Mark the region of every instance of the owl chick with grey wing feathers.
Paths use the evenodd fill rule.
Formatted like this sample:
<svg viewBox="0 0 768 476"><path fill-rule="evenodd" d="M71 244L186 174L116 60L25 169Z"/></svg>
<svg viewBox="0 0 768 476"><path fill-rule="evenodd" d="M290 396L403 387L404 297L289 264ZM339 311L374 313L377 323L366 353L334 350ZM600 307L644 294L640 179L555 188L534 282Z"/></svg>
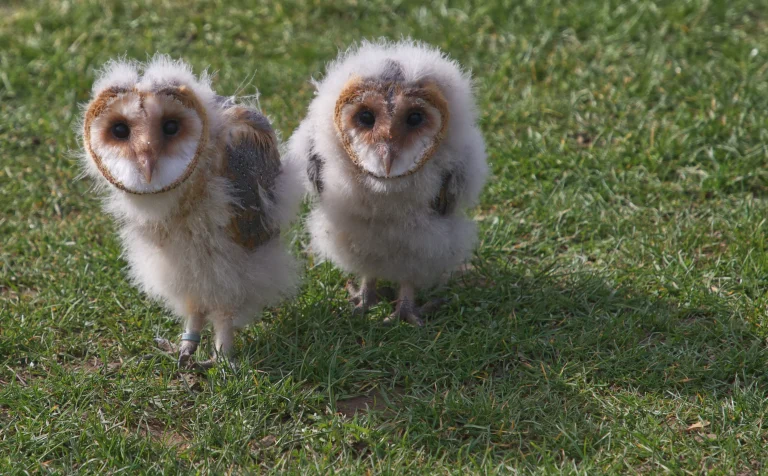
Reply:
<svg viewBox="0 0 768 476"><path fill-rule="evenodd" d="M476 204L488 172L483 138L476 124L476 112L469 75L436 48L410 41L392 43L382 41L354 46L329 65L325 78L316 84L317 92L306 117L289 141L286 160L301 163L306 170L306 184L316 200L307 222L313 252L361 278L360 287L349 282L348 287L356 311L364 311L378 300L376 285L378 278L400 283L395 312L386 321L403 320L418 326L424 325L421 316L432 303L419 308L414 305L416 288L435 284L445 272L453 270L470 256L477 236L476 224L464 215L463 210Z"/></svg>
<svg viewBox="0 0 768 476"><path fill-rule="evenodd" d="M186 322L179 349L179 364L185 364L198 347L201 332L207 321L214 326L216 355L229 356L233 348L234 330L253 321L264 306L271 305L296 291L298 274L296 263L280 242L280 228L295 216L302 196L300 175L281 163L276 136L267 119L256 109L215 94L206 73L197 78L187 63L158 54L146 64L128 61L113 61L107 64L93 87L93 96L86 108L82 128L84 169L105 193L105 208L116 220L131 279L142 291L161 302Z"/></svg>

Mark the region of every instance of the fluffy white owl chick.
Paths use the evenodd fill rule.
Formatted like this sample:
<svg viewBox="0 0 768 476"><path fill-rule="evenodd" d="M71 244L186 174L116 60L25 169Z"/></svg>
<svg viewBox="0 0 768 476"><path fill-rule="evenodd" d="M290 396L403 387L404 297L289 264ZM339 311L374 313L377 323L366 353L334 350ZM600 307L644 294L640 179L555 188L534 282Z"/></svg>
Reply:
<svg viewBox="0 0 768 476"><path fill-rule="evenodd" d="M302 163L307 170L306 183L316 200L307 222L313 252L361 278L360 287L348 283L351 300L361 312L377 301L376 280L383 279L400 283L395 312L386 321L404 320L420 327L425 308L417 308L414 301L416 289L436 283L444 272L452 270L469 257L476 241L476 224L463 213L465 209L475 205L488 173L484 142L476 123L476 112L469 74L436 48L410 41L365 43L349 50L329 65L324 79L316 83L316 95L304 120L288 142L288 160Z"/></svg>
<svg viewBox="0 0 768 476"><path fill-rule="evenodd" d="M184 363L196 351L205 322L213 323L217 355L229 355L233 348L233 331L255 319L263 308L294 292L298 278L296 263L279 241L280 228L296 214L303 193L300 174L281 164L277 138L267 119L258 110L214 93L206 73L197 78L188 64L159 54L147 63L116 61L107 63L93 87L92 98L86 108L82 125L83 161L86 170L105 191L105 208L116 220L132 280L144 292L164 304L186 322L179 349L179 363Z"/></svg>

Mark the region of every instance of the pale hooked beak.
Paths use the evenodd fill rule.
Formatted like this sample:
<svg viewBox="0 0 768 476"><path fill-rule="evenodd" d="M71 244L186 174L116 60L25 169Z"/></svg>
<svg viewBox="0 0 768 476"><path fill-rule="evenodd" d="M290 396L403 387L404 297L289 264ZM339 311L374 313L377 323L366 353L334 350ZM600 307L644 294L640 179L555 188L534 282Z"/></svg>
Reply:
<svg viewBox="0 0 768 476"><path fill-rule="evenodd" d="M389 146L385 144L378 144L377 148L377 152L381 158L384 165L387 177L389 177L391 170L393 162L393 155Z"/></svg>
<svg viewBox="0 0 768 476"><path fill-rule="evenodd" d="M154 153L150 152L145 152L138 156L138 164L141 171L148 184L151 182L153 172L157 162L157 159Z"/></svg>

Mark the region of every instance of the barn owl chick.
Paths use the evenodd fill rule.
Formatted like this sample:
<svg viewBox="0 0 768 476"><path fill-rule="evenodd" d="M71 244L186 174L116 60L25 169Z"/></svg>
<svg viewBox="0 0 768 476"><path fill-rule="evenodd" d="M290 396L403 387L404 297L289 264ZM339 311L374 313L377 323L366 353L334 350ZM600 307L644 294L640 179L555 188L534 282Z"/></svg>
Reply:
<svg viewBox="0 0 768 476"><path fill-rule="evenodd" d="M415 307L415 289L436 283L444 272L453 270L470 255L476 239L476 224L464 215L463 210L475 204L487 176L484 142L476 124L476 113L469 74L435 48L408 40L396 43L380 42L362 44L349 50L329 65L325 78L316 84L316 95L304 120L288 142L288 160L302 163L307 172L305 183L315 197L315 205L307 220L313 252L362 279L359 287L349 283L348 288L356 311L364 311L377 301L376 281L384 279L400 284L395 312L387 318L387 322L402 320L421 327L424 308Z"/></svg>
<svg viewBox="0 0 768 476"><path fill-rule="evenodd" d="M214 327L216 355L231 354L235 329L250 323L264 307L293 292L297 283L296 263L280 243L280 228L296 214L302 194L300 176L281 164L276 136L267 119L256 109L215 94L206 73L197 78L187 63L158 54L146 64L115 60L106 65L94 85L90 102L86 107L82 128L84 169L105 192L105 208L116 220L131 280L149 296L158 300L186 322L179 349L179 361L184 364L197 348L203 328L208 321Z"/></svg>

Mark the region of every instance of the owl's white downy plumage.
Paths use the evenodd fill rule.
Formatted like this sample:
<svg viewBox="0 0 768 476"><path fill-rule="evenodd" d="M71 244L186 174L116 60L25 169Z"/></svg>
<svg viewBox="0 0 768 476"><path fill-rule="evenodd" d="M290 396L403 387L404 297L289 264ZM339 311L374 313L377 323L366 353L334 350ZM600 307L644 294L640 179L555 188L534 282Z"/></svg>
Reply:
<svg viewBox="0 0 768 476"><path fill-rule="evenodd" d="M421 326L420 310L413 305L415 288L434 285L445 272L453 270L470 257L477 235L476 224L463 212L476 204L488 173L484 142L476 123L477 117L470 75L436 48L412 41L390 42L361 42L329 64L325 78L315 84L317 90L306 117L289 141L286 160L299 163L306 169L305 184L315 199L307 224L315 254L362 278L360 288L350 284L351 301L362 311L376 301L376 279L384 279L399 283L400 291L395 312L387 320L400 319Z"/></svg>
<svg viewBox="0 0 768 476"><path fill-rule="evenodd" d="M104 192L105 209L115 217L132 281L149 296L158 300L186 322L180 350L180 361L184 363L195 350L204 324L211 321L216 334L215 349L225 355L232 351L234 330L254 320L264 306L273 305L296 290L298 278L297 264L280 242L280 229L296 215L302 192L300 172L281 162L276 136L268 120L254 107L237 103L233 97L218 96L212 89L207 73L196 77L187 63L158 54L146 63L122 60L107 62L93 86L92 99L86 107L82 127L83 167Z"/></svg>

